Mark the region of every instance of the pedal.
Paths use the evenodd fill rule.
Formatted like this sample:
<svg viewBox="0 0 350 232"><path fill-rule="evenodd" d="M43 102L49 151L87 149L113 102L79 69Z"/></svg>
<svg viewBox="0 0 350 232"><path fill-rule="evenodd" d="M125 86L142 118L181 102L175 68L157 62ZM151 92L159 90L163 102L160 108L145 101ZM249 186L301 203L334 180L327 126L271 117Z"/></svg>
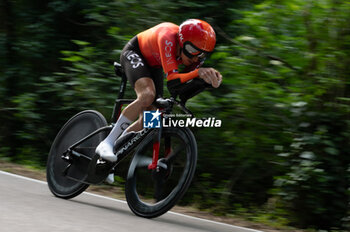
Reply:
<svg viewBox="0 0 350 232"><path fill-rule="evenodd" d="M98 158L96 165L105 165L107 162L104 160L100 158L99 160Z"/></svg>
<svg viewBox="0 0 350 232"><path fill-rule="evenodd" d="M87 179L85 180L89 183L95 184L99 184L104 181L107 177L109 173L109 172L113 167L113 163L106 161L100 159L99 155L96 154L92 159L88 166L87 175Z"/></svg>

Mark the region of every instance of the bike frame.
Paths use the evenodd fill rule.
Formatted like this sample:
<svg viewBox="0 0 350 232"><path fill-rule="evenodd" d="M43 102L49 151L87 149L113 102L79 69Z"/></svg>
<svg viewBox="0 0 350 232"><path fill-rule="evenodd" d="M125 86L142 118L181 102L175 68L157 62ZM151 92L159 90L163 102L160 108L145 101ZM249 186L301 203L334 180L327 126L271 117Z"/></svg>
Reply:
<svg viewBox="0 0 350 232"><path fill-rule="evenodd" d="M122 79L119 90L119 94L114 106L111 120L113 124L117 121L121 113L124 104L129 104L135 100L127 99L123 99L127 82L127 78L123 70L121 65L114 61L114 67L116 75L121 77ZM162 133L162 127L158 129L151 129L156 130L158 134L153 144L153 156L152 163L148 167L148 169L153 170L157 168L159 155L160 141ZM192 112L183 105L172 98L170 104L165 100L160 100L156 106L161 109L159 110L164 113L164 112L169 113L172 109L174 103L178 105L184 112L193 116ZM165 143L165 147L166 155L170 153L170 147L171 143L168 139ZM125 152L118 154L118 151L117 155L123 158L125 153ZM136 146L132 146L132 149L126 149L131 150ZM120 149L123 150L123 148ZM147 134L149 133L144 133Z"/></svg>
<svg viewBox="0 0 350 232"><path fill-rule="evenodd" d="M122 66L115 61L114 66L116 75L122 78L119 91L118 97L115 102L112 114L111 121L111 125L100 128L86 136L80 140L69 147L62 157L65 161L71 162L73 157L88 159L90 162L94 159L81 153L74 150L77 146L92 137L102 132L110 132L120 116L122 110L123 104L129 104L135 100L131 99L123 99L127 82L126 76L122 69ZM162 133L162 127L160 128L145 128L136 134L130 141L125 144L118 150L117 154L118 160L113 164L113 168L119 164L121 160L135 148L147 135L152 134L155 138L153 144L153 156L151 164L149 164L148 169L151 170L156 170L158 166L159 153L160 145L160 141ZM174 104L180 107L182 111L193 116L192 112L188 109L181 103L177 101L173 98L168 99L164 99L160 98L155 101L155 106L160 109L162 113L171 113ZM171 151L171 142L169 138L165 140L165 155L169 155ZM71 165L69 165L64 172L65 174ZM158 136L154 136L155 132Z"/></svg>

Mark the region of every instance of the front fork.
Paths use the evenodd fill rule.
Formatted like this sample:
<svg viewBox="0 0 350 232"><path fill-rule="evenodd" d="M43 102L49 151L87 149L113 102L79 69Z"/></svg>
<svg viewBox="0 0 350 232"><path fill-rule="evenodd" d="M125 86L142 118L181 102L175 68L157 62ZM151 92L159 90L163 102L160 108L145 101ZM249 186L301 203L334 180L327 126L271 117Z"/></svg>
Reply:
<svg viewBox="0 0 350 232"><path fill-rule="evenodd" d="M163 129L161 126L158 131L158 135L156 137L153 142L153 152L152 163L148 165L148 169L150 170L154 170L157 169L158 165L159 158L160 144ZM164 141L165 149L165 157L169 157L168 156L171 152L171 141L170 137L165 137Z"/></svg>
<svg viewBox="0 0 350 232"><path fill-rule="evenodd" d="M155 170L157 168L159 157L160 142L163 128L161 126L158 131L158 133L156 137L153 142L153 154L152 163L148 165L148 169L151 170Z"/></svg>

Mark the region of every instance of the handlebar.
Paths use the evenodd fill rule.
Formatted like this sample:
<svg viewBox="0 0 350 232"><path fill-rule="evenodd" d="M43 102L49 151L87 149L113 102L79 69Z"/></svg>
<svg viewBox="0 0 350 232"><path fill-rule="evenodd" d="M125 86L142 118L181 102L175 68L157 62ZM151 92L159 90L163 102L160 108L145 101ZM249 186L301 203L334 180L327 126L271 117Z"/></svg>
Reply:
<svg viewBox="0 0 350 232"><path fill-rule="evenodd" d="M184 113L189 114L192 116L190 117L194 117L193 113L187 108L183 102L180 102L176 100L172 97L170 98L165 99L163 98L157 98L154 103L153 103L156 107L165 109L165 111L171 111L173 107L174 104L178 106Z"/></svg>
<svg viewBox="0 0 350 232"><path fill-rule="evenodd" d="M154 103L155 106L159 108L163 108L167 109L172 107L174 103L174 99L167 99L161 98L157 98Z"/></svg>

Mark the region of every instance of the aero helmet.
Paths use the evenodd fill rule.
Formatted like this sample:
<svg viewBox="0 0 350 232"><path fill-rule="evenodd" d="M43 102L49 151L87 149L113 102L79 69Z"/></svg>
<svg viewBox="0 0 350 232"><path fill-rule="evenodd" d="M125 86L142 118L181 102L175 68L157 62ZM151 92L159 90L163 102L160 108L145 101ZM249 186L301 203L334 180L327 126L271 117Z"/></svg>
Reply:
<svg viewBox="0 0 350 232"><path fill-rule="evenodd" d="M190 19L183 22L179 27L179 34L178 32L180 46L183 50L185 55L192 59L193 56L204 57L206 53L209 53L213 51L216 43L216 37L214 29L206 22L202 20L194 19Z"/></svg>

